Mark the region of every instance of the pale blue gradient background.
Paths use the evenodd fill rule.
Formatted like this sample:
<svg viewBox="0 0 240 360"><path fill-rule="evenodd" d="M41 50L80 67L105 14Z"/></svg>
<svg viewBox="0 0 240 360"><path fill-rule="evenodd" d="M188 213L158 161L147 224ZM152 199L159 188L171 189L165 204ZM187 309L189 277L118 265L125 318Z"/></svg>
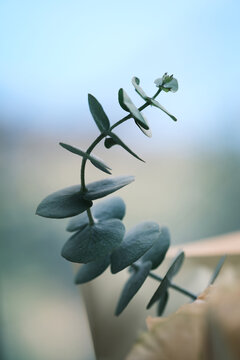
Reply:
<svg viewBox="0 0 240 360"><path fill-rule="evenodd" d="M156 122L152 114L151 126L156 134L161 129L164 140L169 146L185 144L214 147L222 143L226 146L239 147L239 97L238 92L240 76L240 49L239 45L240 25L239 19L240 5L238 1L154 1L149 2L141 1L93 1L89 3L80 1L7 1L2 0L0 6L0 25L1 47L0 67L1 89L0 111L1 121L11 127L34 129L48 131L55 129L57 123L58 131L77 129L76 125L88 132L95 129L90 119L87 104L87 92L93 93L102 103L112 120L117 120L122 114L117 105L117 92L120 87L124 87L138 103L130 82L132 75L140 77L144 88L152 95L155 89L152 81L167 71L175 74L179 81L180 88L178 93L163 96L161 102L179 118L179 124L173 126L167 117L154 110ZM157 135L152 138L156 144L159 140Z"/></svg>

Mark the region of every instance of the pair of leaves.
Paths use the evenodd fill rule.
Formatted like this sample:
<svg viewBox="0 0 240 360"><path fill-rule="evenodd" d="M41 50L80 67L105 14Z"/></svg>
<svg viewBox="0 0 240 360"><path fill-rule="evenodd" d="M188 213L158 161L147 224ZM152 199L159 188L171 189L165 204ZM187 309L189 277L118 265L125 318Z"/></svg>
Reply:
<svg viewBox="0 0 240 360"><path fill-rule="evenodd" d="M121 146L133 156L139 160L143 161L140 157L131 150L117 135L110 131L110 123L108 118L101 105L98 101L93 95L90 94L88 95L89 107L92 115L94 119L96 124L101 132L109 136L105 138L104 144L108 149L117 144ZM143 132L147 134L147 130L149 128L147 123L140 112L131 101L130 99L124 91L125 90L119 89L124 92L125 95L123 101L130 107L131 111L127 107L123 108L128 111L135 113L133 116L137 124ZM60 145L77 154L83 156L87 158L97 167L103 171L109 173L110 168L99 159L91 155L84 153L80 150L69 146L65 144L60 144ZM135 119L136 116L138 120ZM143 124L140 123L143 122Z"/></svg>
<svg viewBox="0 0 240 360"><path fill-rule="evenodd" d="M102 221L116 218L117 219L122 220L125 214L126 208L124 201L119 197L114 197L93 205L91 210L95 221ZM78 215L72 218L69 223L67 227L67 231L71 232L78 231L84 228L89 222L88 216L85 211L84 213Z"/></svg>
<svg viewBox="0 0 240 360"><path fill-rule="evenodd" d="M170 113L156 100L147 96L146 94L140 86L140 82L139 78L135 77L133 77L132 82L133 86L134 86L137 93L146 101L152 105L160 109L169 116L172 120L177 121L176 117L174 116ZM162 78L155 80L155 82L156 86L161 87L163 83L164 82L164 87L161 88L165 91L169 91L176 92L178 88L177 81L175 78L171 78L169 81L165 83L162 79L164 78Z"/></svg>
<svg viewBox="0 0 240 360"><path fill-rule="evenodd" d="M151 222L145 222L132 229L125 237L123 241L117 249L111 254L111 262L112 272L120 271L127 266L132 264L133 273L127 282L122 291L116 310L116 315L119 315L125 308L143 284L152 269L154 269L162 263L168 249L170 242L170 236L167 228L164 227L159 230L158 224ZM135 264L132 263L140 258L140 260ZM159 305L163 306L162 301ZM166 303L167 299L165 299Z"/></svg>
<svg viewBox="0 0 240 360"><path fill-rule="evenodd" d="M125 214L125 204L123 200L119 197L113 197L113 198L102 201L92 207L92 213L96 222L107 221L105 220L116 219L122 220ZM100 275L106 270L110 263L110 255L95 261L82 265L76 275L75 280L75 284L82 284L94 279ZM71 231L81 230L88 225L88 217L86 213L83 213L70 220L67 230Z"/></svg>
<svg viewBox="0 0 240 360"><path fill-rule="evenodd" d="M125 232L125 228L122 222L118 219L111 219L99 222L92 225L88 225L81 230L73 234L63 247L62 252L62 256L66 259L72 262L81 263L85 264L105 257L111 254L111 253L121 242L123 238Z"/></svg>
<svg viewBox="0 0 240 360"><path fill-rule="evenodd" d="M91 183L87 185L87 192L82 193L80 185L76 185L57 191L43 199L39 205L37 209L36 214L44 217L53 218L62 218L71 217L79 214L85 211L93 205L92 200L98 199L108 195L131 183L135 178L132 176L121 176L113 178L101 180Z"/></svg>
<svg viewBox="0 0 240 360"><path fill-rule="evenodd" d="M161 282L159 286L147 305L147 309L149 309L154 303L162 298L162 297L166 299L169 296L166 293L171 283L172 278L177 274L181 267L183 263L184 259L184 253L182 250L176 257L173 261L170 267L165 276ZM163 300L162 301L164 305L166 305Z"/></svg>
<svg viewBox="0 0 240 360"><path fill-rule="evenodd" d="M99 159L95 156L89 154L77 148L67 144L59 142L60 146L61 146L67 150L84 158L90 160L93 165L104 172L108 174L110 174L112 173L108 170L111 170L111 168L105 164L102 160Z"/></svg>
<svg viewBox="0 0 240 360"><path fill-rule="evenodd" d="M146 130L149 130L149 127L143 116L137 107L135 106L130 98L125 91L121 88L119 91L118 96L119 103L122 108L126 111L129 112L136 122L140 127Z"/></svg>

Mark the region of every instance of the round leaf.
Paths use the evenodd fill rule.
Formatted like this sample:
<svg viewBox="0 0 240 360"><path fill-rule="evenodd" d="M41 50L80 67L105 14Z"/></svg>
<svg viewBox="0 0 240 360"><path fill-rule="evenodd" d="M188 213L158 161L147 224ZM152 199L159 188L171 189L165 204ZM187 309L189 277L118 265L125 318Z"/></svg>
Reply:
<svg viewBox="0 0 240 360"><path fill-rule="evenodd" d="M101 105L98 101L93 95L89 94L88 95L88 100L90 111L94 119L96 124L101 132L104 132L110 128L110 123L108 118L103 109Z"/></svg>
<svg viewBox="0 0 240 360"><path fill-rule="evenodd" d="M83 198L83 194L80 191L80 186L75 184L74 186L68 187L53 193L45 198L37 207L36 214L44 217L51 218L64 218L74 216L81 213L85 211L92 206L92 201Z"/></svg>
<svg viewBox="0 0 240 360"><path fill-rule="evenodd" d="M109 179L106 179L87 184L87 191L84 195L85 200L94 200L100 198L101 198L112 193L129 184L133 181L134 181L134 177L132 176L121 176L113 178Z"/></svg>
<svg viewBox="0 0 240 360"><path fill-rule="evenodd" d="M137 292L141 287L148 276L152 265L151 262L146 262L139 267L129 279L125 285L121 294L115 313L116 316L120 315L120 314L126 307Z"/></svg>
<svg viewBox="0 0 240 360"><path fill-rule="evenodd" d="M159 234L159 225L154 222L148 221L137 225L133 228L127 233L119 247L112 253L111 258L111 269L112 273L116 273L122 270L128 266L132 264L142 256L145 252L151 248L154 243L158 238Z"/></svg>
<svg viewBox="0 0 240 360"><path fill-rule="evenodd" d="M126 207L124 201L119 197L115 197L105 200L93 205L91 209L94 219L101 221L116 218L122 220L125 214ZM87 216L86 212L83 213L71 219L67 227L67 231L71 231L70 232L79 230L86 226L89 222L88 216Z"/></svg>
<svg viewBox="0 0 240 360"><path fill-rule="evenodd" d="M164 259L170 245L170 235L168 230L166 227L162 227L161 226L159 235L157 239L154 243L152 247L145 253L141 259L143 262L147 261L151 261L152 263L152 269L156 269L162 262Z"/></svg>
<svg viewBox="0 0 240 360"><path fill-rule="evenodd" d="M94 279L100 275L106 270L110 263L110 259L109 256L107 256L96 261L81 265L81 266L77 273L75 277L75 283L78 284L82 284L90 281Z"/></svg>
<svg viewBox="0 0 240 360"><path fill-rule="evenodd" d="M93 225L88 225L82 230L78 232L73 234L63 247L62 252L62 256L68 260L72 262L81 263L87 263L99 260L99 259L108 255L120 244L123 238L125 230L123 223L117 219L112 219L101 222L95 223Z"/></svg>

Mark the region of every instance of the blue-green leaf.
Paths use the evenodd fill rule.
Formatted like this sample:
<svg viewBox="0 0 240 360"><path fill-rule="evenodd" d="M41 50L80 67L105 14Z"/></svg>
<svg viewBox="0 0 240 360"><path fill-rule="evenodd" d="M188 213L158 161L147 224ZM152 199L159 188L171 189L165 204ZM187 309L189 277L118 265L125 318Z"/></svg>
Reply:
<svg viewBox="0 0 240 360"><path fill-rule="evenodd" d="M110 263L110 257L108 256L104 258L100 258L99 260L85 264L81 265L81 266L77 273L75 277L75 283L78 284L82 284L90 281L94 279L100 275L106 270Z"/></svg>
<svg viewBox="0 0 240 360"><path fill-rule="evenodd" d="M42 200L42 202L37 206L36 214L44 217L51 218L64 218L74 216L81 213L85 211L92 206L92 201L84 199L83 195L80 191L80 185L73 185L75 186L68 187L53 193Z"/></svg>
<svg viewBox="0 0 240 360"><path fill-rule="evenodd" d="M141 113L138 109L133 103L130 98L125 91L121 88L119 91L119 96L118 94L119 102L120 106L126 111L130 112L130 113L135 120L136 121L145 129L148 130L149 128L149 127Z"/></svg>
<svg viewBox="0 0 240 360"><path fill-rule="evenodd" d="M101 132L104 132L110 128L110 123L108 118L102 107L102 106L94 96L90 94L88 94L88 100L90 111L94 119L96 124Z"/></svg>
<svg viewBox="0 0 240 360"><path fill-rule="evenodd" d="M136 77L133 77L132 79L132 83L137 93L145 100L149 99L148 98L148 97L144 91L139 85L140 83L140 79Z"/></svg>
<svg viewBox="0 0 240 360"><path fill-rule="evenodd" d="M120 314L126 307L132 299L137 292L141 287L148 276L151 268L151 262L145 262L137 269L129 279L125 285L119 299L115 313L116 316L120 315Z"/></svg>
<svg viewBox="0 0 240 360"><path fill-rule="evenodd" d="M177 273L180 269L183 263L184 259L184 252L181 251L175 258L172 263L167 272L156 291L150 300L147 306L147 310L148 309L157 301L163 296L164 296L170 284L172 279Z"/></svg>
<svg viewBox="0 0 240 360"><path fill-rule="evenodd" d="M135 122L136 124L139 128L144 134L145 135L150 138L152 137L152 133L150 128L147 130L145 129L140 125L139 124L136 120ZM148 124L148 123L145 117L142 115L144 118L147 124Z"/></svg>
<svg viewBox="0 0 240 360"><path fill-rule="evenodd" d="M210 281L209 284L210 285L212 285L215 281L219 273L220 272L223 265L225 261L226 257L226 255L225 255L221 257L214 271Z"/></svg>
<svg viewBox="0 0 240 360"><path fill-rule="evenodd" d="M163 313L166 307L168 301L169 295L168 291L166 291L165 294L162 295L159 301L157 309L157 316L161 316Z"/></svg>
<svg viewBox="0 0 240 360"><path fill-rule="evenodd" d="M119 247L112 253L111 258L111 269L112 273L116 273L122 270L128 266L132 264L142 256L154 243L158 239L159 233L159 225L155 222L147 221L137 225L133 228L127 233Z"/></svg>
<svg viewBox="0 0 240 360"><path fill-rule="evenodd" d="M163 297L164 297L167 291L170 284L170 280L167 276L167 273L165 276L158 287L156 291L150 300L147 306L147 310L148 309L157 301Z"/></svg>
<svg viewBox="0 0 240 360"><path fill-rule="evenodd" d="M84 195L85 200L93 200L101 198L110 194L129 184L134 181L134 177L132 176L121 176L113 178L109 179L106 179L87 184L87 191Z"/></svg>
<svg viewBox="0 0 240 360"><path fill-rule="evenodd" d="M98 221L101 221L115 218L118 219L122 220L125 214L126 208L124 201L119 197L114 197L109 199L105 200L93 205L91 209L92 214L94 218ZM83 213L71 219L67 227L67 231L71 231L69 232L80 230L88 224L89 222L88 216L87 216L86 212Z"/></svg>
<svg viewBox="0 0 240 360"><path fill-rule="evenodd" d="M117 219L112 219L100 222L88 225L78 232L74 233L66 243L63 247L62 252L62 256L68 260L72 262L81 263L87 263L99 260L99 259L108 255L120 244L123 238L125 230L123 223Z"/></svg>
<svg viewBox="0 0 240 360"><path fill-rule="evenodd" d="M108 170L111 170L111 168L107 166L104 162L96 157L85 152L77 148L67 144L59 142L60 146L73 153L78 155L91 161L92 164L99 169L106 173L110 174L112 173Z"/></svg>
<svg viewBox="0 0 240 360"><path fill-rule="evenodd" d="M161 226L159 235L157 239L154 243L152 247L145 253L141 259L143 262L147 261L151 261L152 263L152 269L155 269L161 264L164 259L170 245L170 235L168 230L166 227L162 227Z"/></svg>
<svg viewBox="0 0 240 360"><path fill-rule="evenodd" d="M170 280L178 273L181 268L185 258L184 252L182 251L180 251L173 260L171 265L167 273L167 275Z"/></svg>
<svg viewBox="0 0 240 360"><path fill-rule="evenodd" d="M117 135L111 132L110 134L112 139L114 140L114 142L122 147L133 156L139 160L143 162L145 161L142 159L127 146Z"/></svg>
<svg viewBox="0 0 240 360"><path fill-rule="evenodd" d="M150 99L151 104L156 107L160 109L169 116L172 120L177 121L177 118L168 112L158 101L154 99Z"/></svg>

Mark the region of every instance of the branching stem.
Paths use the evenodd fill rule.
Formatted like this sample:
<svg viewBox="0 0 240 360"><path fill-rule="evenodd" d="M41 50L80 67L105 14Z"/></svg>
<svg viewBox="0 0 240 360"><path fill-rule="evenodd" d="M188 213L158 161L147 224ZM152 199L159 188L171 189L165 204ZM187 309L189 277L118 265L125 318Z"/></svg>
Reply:
<svg viewBox="0 0 240 360"><path fill-rule="evenodd" d="M81 192L86 192L87 190L85 182L85 170L87 159L88 158L83 158L81 166L80 176L81 182ZM108 135L104 133L101 133L93 142L89 147L85 153L90 154L92 151L100 142L102 140ZM132 117L131 113L121 119L110 127L109 132L110 132L115 128ZM94 224L94 221L90 208L87 210L87 214L89 219L89 224L92 225ZM147 101L147 102L137 109L141 111L151 104ZM161 91L161 89L158 89L158 90L153 97L153 99L155 99Z"/></svg>

